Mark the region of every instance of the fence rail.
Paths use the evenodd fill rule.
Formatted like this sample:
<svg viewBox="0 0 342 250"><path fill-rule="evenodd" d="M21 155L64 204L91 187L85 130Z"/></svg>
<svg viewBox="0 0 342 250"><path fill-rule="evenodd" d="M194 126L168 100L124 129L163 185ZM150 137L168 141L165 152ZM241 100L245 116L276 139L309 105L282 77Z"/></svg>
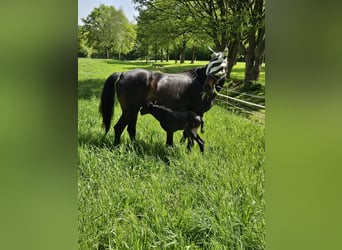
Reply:
<svg viewBox="0 0 342 250"><path fill-rule="evenodd" d="M264 99L266 98L263 96L259 96L245 93L239 92L232 90L228 90L228 92L235 93L236 94L243 95L255 98Z"/></svg>
<svg viewBox="0 0 342 250"><path fill-rule="evenodd" d="M224 95L223 94L217 93L217 95L224 98L233 100L239 102L252 106L259 107L257 108L265 109L265 106L258 104L253 103L246 101L242 100L232 97Z"/></svg>

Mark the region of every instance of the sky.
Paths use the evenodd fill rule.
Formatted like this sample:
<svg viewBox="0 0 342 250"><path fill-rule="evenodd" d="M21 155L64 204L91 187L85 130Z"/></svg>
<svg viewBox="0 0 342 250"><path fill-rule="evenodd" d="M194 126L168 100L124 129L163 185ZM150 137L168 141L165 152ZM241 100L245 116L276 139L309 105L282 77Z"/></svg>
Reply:
<svg viewBox="0 0 342 250"><path fill-rule="evenodd" d="M108 6L113 6L117 9L122 8L123 11L125 15L130 22L135 22L134 16L138 16L138 12L134 9L134 6L131 0L78 0L78 24L82 25L83 23L80 19L87 17L94 8L100 6L100 4L104 4Z"/></svg>

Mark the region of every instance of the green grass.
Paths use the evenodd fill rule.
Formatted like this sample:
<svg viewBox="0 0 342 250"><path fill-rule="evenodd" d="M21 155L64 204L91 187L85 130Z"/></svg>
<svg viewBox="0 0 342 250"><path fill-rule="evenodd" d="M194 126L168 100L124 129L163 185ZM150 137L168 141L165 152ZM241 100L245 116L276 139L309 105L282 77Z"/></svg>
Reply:
<svg viewBox="0 0 342 250"><path fill-rule="evenodd" d="M98 110L99 98L104 80L110 73L138 67L152 68L151 64L147 65L132 62L120 63L109 60L79 59L79 66L78 162L79 224L79 249L238 249L265 249L264 192L264 127L254 121L234 114L216 105L204 115L206 133L200 136L205 140L205 151L202 155L196 143L191 153L186 153L186 144L180 144L181 132L175 133L175 146L171 148L165 145L166 134L154 118L148 115L138 117L136 142L131 142L126 131L122 134L122 143L117 147L113 147L113 128L103 141L103 130ZM117 121L121 111L116 104L113 123ZM171 68L175 66L181 70L192 65L170 65L165 66Z"/></svg>

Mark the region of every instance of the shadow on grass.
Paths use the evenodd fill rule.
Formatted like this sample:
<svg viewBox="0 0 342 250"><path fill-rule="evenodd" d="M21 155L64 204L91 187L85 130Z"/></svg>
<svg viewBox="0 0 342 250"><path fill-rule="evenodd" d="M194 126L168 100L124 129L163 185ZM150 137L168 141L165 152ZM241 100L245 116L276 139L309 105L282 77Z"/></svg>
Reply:
<svg viewBox="0 0 342 250"><path fill-rule="evenodd" d="M174 62L170 61L169 62L149 61L148 63L140 61L139 62L129 61L123 61L111 60L106 62L108 63L106 64L116 64L125 65L122 67L126 70L130 70L140 68L153 71L160 71L166 73L179 73L193 68L200 67L202 66L200 66L192 64L184 63L186 64L175 64Z"/></svg>
<svg viewBox="0 0 342 250"><path fill-rule="evenodd" d="M183 65L179 64L178 66L168 67L170 68L166 67L165 70L165 72L168 73L178 73L183 72L187 70L199 67L202 67L197 65L193 65L189 64Z"/></svg>
<svg viewBox="0 0 342 250"><path fill-rule="evenodd" d="M78 144L87 146L94 147L102 149L106 148L110 149L114 147L113 142L113 141L106 139L103 134L100 135L96 134L96 135L88 133L87 134L83 133L80 133L78 136Z"/></svg>
<svg viewBox="0 0 342 250"><path fill-rule="evenodd" d="M90 99L93 97L99 98L101 95L103 85L105 80L103 79L88 79L86 80L78 81L78 99Z"/></svg>
<svg viewBox="0 0 342 250"><path fill-rule="evenodd" d="M96 135L88 133L80 133L78 136L78 144L93 148L103 149L107 149L111 151L117 150L127 154L133 151L137 156L142 157L148 156L149 157L153 157L162 161L168 165L172 163L172 158L176 158L178 150L174 147L167 146L163 143L155 142L151 142L149 143L143 140L139 139L132 141L129 139L122 139L120 145L115 145L113 141L113 135L109 136L109 132L105 138L103 135Z"/></svg>

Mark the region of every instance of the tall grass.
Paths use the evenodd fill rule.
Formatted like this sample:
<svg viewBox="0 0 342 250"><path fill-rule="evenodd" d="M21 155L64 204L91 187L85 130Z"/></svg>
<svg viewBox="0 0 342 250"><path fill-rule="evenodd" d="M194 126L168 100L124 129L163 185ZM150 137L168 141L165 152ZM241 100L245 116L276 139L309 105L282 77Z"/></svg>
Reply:
<svg viewBox="0 0 342 250"><path fill-rule="evenodd" d="M126 131L122 134L122 142L118 147L113 147L113 128L104 140L98 108L98 97L104 80L112 72L125 70L126 67L141 67L140 63L120 64L105 60L79 59L79 110L78 129L79 147L78 151L79 229L79 249L265 249L264 194L264 127L246 118L235 115L216 105L204 115L206 132L201 136L205 141L205 154L200 153L198 145L195 145L191 153L186 153L186 145L179 143L182 133L177 131L174 139L175 147L165 146L166 134L155 119L149 115L138 117L136 142L131 142ZM113 122L117 122L121 112L120 107L116 103Z"/></svg>

